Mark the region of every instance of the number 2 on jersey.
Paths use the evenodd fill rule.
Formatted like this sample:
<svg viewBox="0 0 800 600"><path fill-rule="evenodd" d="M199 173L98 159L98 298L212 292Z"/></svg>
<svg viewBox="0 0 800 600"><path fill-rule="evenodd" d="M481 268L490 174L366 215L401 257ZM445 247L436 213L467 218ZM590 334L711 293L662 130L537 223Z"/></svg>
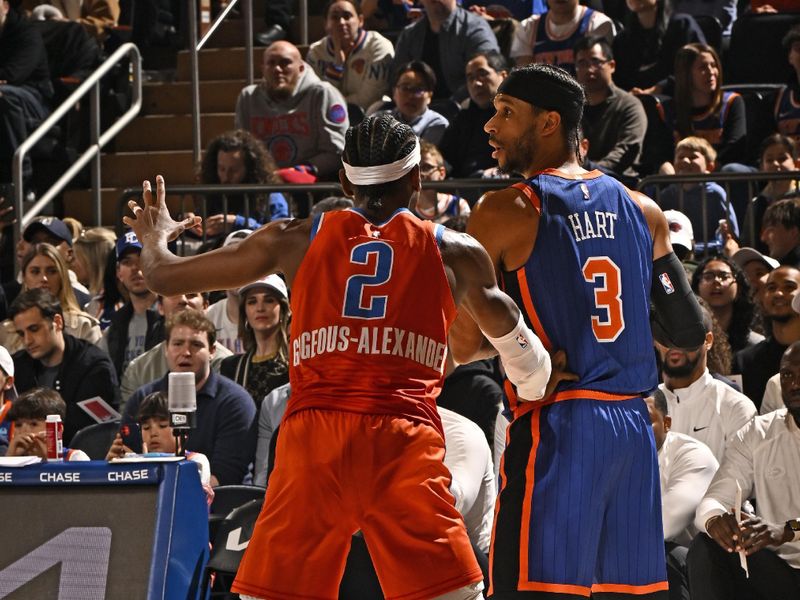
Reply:
<svg viewBox="0 0 800 600"><path fill-rule="evenodd" d="M593 334L599 343L605 343L612 342L616 340L625 327L621 297L621 277L619 268L609 257L591 257L587 259L582 268L582 273L586 282L592 284L594 289L594 299L596 308L605 312L605 318L595 315L591 316Z"/></svg>
<svg viewBox="0 0 800 600"><path fill-rule="evenodd" d="M378 286L386 283L391 278L393 261L393 249L388 243L381 241L369 241L356 246L351 250L350 262L359 265L368 265L373 255L375 256L375 265L373 274L365 274L351 275L348 279L346 284L343 311L343 316L352 318L371 319L385 318L388 296L370 296L365 303L364 297L365 287Z"/></svg>

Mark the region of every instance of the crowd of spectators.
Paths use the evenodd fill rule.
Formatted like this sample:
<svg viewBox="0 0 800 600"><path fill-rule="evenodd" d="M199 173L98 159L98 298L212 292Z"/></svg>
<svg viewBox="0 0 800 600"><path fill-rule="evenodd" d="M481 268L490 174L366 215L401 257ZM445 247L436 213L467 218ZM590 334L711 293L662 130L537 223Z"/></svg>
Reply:
<svg viewBox="0 0 800 600"><path fill-rule="evenodd" d="M324 8L325 36L304 50L286 40L288 24L279 2L267 16L261 81L242 90L236 102L234 128L209 143L197 179L205 184L281 184L336 180L347 127L367 114L385 110L410 126L422 141L420 173L423 182L500 177L483 125L494 113L492 98L513 64L548 61L571 71L587 91L581 150L586 169L597 169L633 187L655 172L679 177L671 186L648 188L667 213L673 244L705 309L706 342L698 348L678 348L653 330L662 384L647 398L661 470L663 517L671 599L737 598L745 591L772 598L795 598L800 590L800 533L783 524L800 516L800 472L792 461L800 448L800 196L796 179L770 180L742 204L732 189L713 180L724 166L776 173L800 172L800 24L772 43L781 45L796 76L775 92L771 129L750 165L747 94L723 86L725 49L743 3L726 0L700 3L663 0L593 1L551 0L546 10L532 14L511 0L495 6L449 0L406 2L401 16L393 3L330 0ZM15 251L19 276L3 282L0 309L0 453L41 455L41 422L48 413L64 418L66 444L93 420L78 403L98 397L121 414L122 428L140 436L117 435L108 458L154 449L171 453L163 398L169 372L195 373L199 422L184 447L205 470L208 486L268 482L281 418L292 389L288 385L290 290L276 274L233 290L162 297L148 289L138 264L142 246L130 230L119 237L106 228L70 230L62 219L45 216L28 225ZM440 402L453 492L475 546L486 553L492 524L497 467L508 420L497 363L489 360L463 365L449 363ZM45 45L30 19L78 21L100 43L120 16L116 0L23 4L0 0L0 183L9 182L12 152L51 109ZM294 198L287 193L199 196L185 217L204 214L204 224L185 234L184 247L196 252L236 243L267 222L297 215ZM424 188L410 205L418 217L464 231L475 198ZM740 530L730 511L737 482L743 490L745 519ZM723 43L716 48L700 26L711 13L718 21ZM331 198L316 204L311 215L347 207L347 199ZM750 552L750 579L744 578L733 558L740 547ZM495 34L497 21L512 19L514 34L506 45ZM364 24L401 21L402 31L369 31ZM752 2L751 12L786 10L778 3ZM681 175L703 175L702 180L680 180Z"/></svg>

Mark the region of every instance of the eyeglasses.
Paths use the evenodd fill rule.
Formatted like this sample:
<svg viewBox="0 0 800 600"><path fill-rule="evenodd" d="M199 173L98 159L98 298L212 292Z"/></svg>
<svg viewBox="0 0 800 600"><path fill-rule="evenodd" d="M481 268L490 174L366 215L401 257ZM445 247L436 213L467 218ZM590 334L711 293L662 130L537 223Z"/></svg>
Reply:
<svg viewBox="0 0 800 600"><path fill-rule="evenodd" d="M593 58L591 59L583 59L576 61L575 66L577 70L587 70L591 68L599 68L610 62L610 60L604 59Z"/></svg>
<svg viewBox="0 0 800 600"><path fill-rule="evenodd" d="M733 281L735 278L733 274L729 272L717 271L706 271L701 274L700 278L703 282L707 283L711 283L718 279L722 284L726 284Z"/></svg>
<svg viewBox="0 0 800 600"><path fill-rule="evenodd" d="M433 164L422 162L421 161L420 165L420 173L424 175L428 175L440 168L440 165Z"/></svg>
<svg viewBox="0 0 800 600"><path fill-rule="evenodd" d="M410 86L405 84L403 85L397 85L395 88L405 93L412 95L416 97L420 97L430 90L427 90L426 88Z"/></svg>

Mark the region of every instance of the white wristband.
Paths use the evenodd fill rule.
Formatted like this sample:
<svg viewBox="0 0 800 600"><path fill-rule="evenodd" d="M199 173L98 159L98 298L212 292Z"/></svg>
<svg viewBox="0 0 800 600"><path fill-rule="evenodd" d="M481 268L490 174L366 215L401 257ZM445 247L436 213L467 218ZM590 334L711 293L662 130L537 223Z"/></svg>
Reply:
<svg viewBox="0 0 800 600"><path fill-rule="evenodd" d="M509 380L517 387L517 392L521 399L528 400L537 400L542 398L551 372L550 357L537 336L528 328L521 313L517 325L508 333L498 338L493 338L487 335L488 340L498 352Z"/></svg>

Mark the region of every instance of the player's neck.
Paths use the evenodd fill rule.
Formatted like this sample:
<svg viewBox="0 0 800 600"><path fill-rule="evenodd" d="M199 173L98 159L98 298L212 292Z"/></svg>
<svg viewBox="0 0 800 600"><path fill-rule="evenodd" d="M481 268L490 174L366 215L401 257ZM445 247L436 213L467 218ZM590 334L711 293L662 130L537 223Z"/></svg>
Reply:
<svg viewBox="0 0 800 600"><path fill-rule="evenodd" d="M547 169L555 169L570 174L579 174L585 172L578 162L577 157L574 153L568 150L559 149L557 152L537 151L536 155L523 174L526 179L538 173Z"/></svg>
<svg viewBox="0 0 800 600"><path fill-rule="evenodd" d="M400 208L407 208L409 204L408 199L401 201L397 198L392 196L387 196L378 203L370 201L366 199L362 202L358 202L357 207L362 214L368 218L372 223L379 224L385 222Z"/></svg>

